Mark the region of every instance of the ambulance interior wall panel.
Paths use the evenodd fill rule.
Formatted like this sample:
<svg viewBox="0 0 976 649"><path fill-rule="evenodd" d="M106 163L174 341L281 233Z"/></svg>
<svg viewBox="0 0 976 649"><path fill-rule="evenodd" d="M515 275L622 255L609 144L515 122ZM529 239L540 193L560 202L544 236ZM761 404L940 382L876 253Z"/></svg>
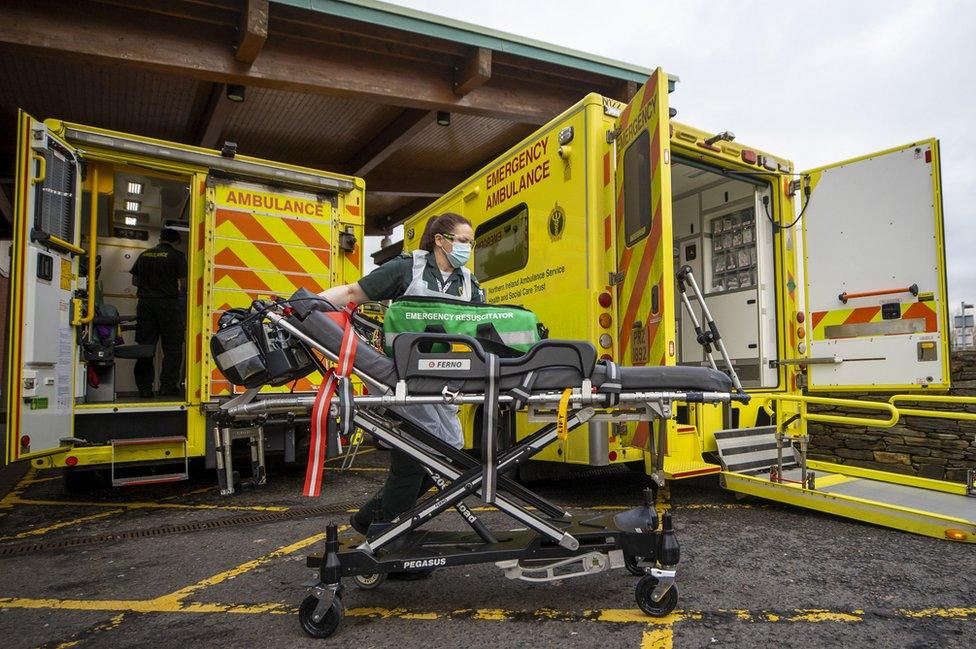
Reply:
<svg viewBox="0 0 976 649"><path fill-rule="evenodd" d="M776 370L770 370L768 361L776 357L775 284L775 263L771 228L763 213L758 188L753 184L733 179L722 182L718 174L692 168L679 162L674 165L673 173L679 176L674 183L680 193L673 205L676 267L686 264L691 266L730 355L746 387L773 386L777 379ZM692 323L676 293L679 347L678 363L698 365L704 362L703 351L697 340ZM698 235L681 238L678 234L688 232L693 222ZM736 256L733 268L726 268L725 260L730 253ZM692 300L699 321L705 326L699 306ZM733 277L737 281L730 287L724 283ZM722 225L720 232L714 232L716 222ZM717 255L722 255L721 263L715 266ZM739 269L740 253L744 264ZM721 362L715 349L716 362Z"/></svg>

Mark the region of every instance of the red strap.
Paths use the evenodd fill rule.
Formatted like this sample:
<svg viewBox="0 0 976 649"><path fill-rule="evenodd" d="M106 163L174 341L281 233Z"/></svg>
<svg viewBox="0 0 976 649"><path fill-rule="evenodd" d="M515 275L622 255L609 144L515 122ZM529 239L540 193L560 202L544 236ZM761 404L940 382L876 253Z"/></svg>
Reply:
<svg viewBox="0 0 976 649"><path fill-rule="evenodd" d="M334 371L330 369L323 377L323 381L316 396L311 413L310 439L308 460L303 495L316 498L321 492L322 477L328 442L327 428L327 420L337 383Z"/></svg>
<svg viewBox="0 0 976 649"><path fill-rule="evenodd" d="M353 367L358 342L358 338L351 324L351 306L344 311L327 313L328 317L344 328L344 334L338 355L337 368L328 370L324 376L311 410L310 440L309 451L303 495L311 497L320 496L324 465L328 443L328 417L339 380L348 377Z"/></svg>

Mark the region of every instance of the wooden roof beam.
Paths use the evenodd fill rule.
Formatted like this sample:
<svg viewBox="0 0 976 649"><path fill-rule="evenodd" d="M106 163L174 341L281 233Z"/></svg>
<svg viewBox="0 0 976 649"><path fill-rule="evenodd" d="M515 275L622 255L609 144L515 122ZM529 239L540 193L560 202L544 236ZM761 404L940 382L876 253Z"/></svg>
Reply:
<svg viewBox="0 0 976 649"><path fill-rule="evenodd" d="M401 223L414 214L422 210L432 203L436 199L430 198L416 198L387 214L376 218L366 223L367 234L387 234L392 228Z"/></svg>
<svg viewBox="0 0 976 649"><path fill-rule="evenodd" d="M473 50L459 66L455 67L454 86L454 93L461 98L482 85L491 78L492 56L492 50L479 47Z"/></svg>
<svg viewBox="0 0 976 649"><path fill-rule="evenodd" d="M394 170L377 169L364 177L367 194L372 193L387 195L409 196L416 197L439 197L463 181L466 176L461 172L399 168Z"/></svg>
<svg viewBox="0 0 976 649"><path fill-rule="evenodd" d="M221 145L220 138L229 120L233 103L226 96L226 84L214 83L212 87L208 103L200 119L196 134L196 145L206 148L215 149Z"/></svg>
<svg viewBox="0 0 976 649"><path fill-rule="evenodd" d="M235 59L225 41L215 36L213 26L181 22L177 28L163 28L159 23L170 19L156 15L143 18L126 9L116 9L111 13L91 10L91 5L69 2L51 2L43 13L24 0L0 1L0 46L78 60L186 76L214 83L240 84L300 92L316 93L403 107L474 114L535 124L544 123L580 99L579 91L538 88L534 84L507 79L493 79L462 97L455 95L451 75L390 56L370 56L291 44L284 38L277 38L272 28L256 62L249 65Z"/></svg>
<svg viewBox="0 0 976 649"><path fill-rule="evenodd" d="M268 17L269 13L268 0L243 0L244 4L242 11L234 57L237 60L251 65L258 56L266 41L268 34Z"/></svg>
<svg viewBox="0 0 976 649"><path fill-rule="evenodd" d="M421 131L434 122L435 113L421 109L406 109L355 154L346 164L349 174L355 176L364 176L378 166L410 141Z"/></svg>

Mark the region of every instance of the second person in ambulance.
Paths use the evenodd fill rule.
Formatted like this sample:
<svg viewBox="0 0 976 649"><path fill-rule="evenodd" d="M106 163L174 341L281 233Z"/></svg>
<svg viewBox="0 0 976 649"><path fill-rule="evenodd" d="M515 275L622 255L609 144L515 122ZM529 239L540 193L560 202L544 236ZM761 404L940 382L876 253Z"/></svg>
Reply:
<svg viewBox="0 0 976 649"><path fill-rule="evenodd" d="M445 213L428 220L418 250L400 256L382 265L355 283L331 288L319 294L336 306L354 303L395 299L406 295L443 297L481 303L485 301L483 292L470 270L465 267L473 249L474 233L469 221L456 213ZM352 526L362 534L366 531L377 509L382 521L388 521L411 508L432 483L423 466L404 453L392 449L389 475L382 489L352 517ZM413 406L403 409L427 430L457 448L463 448L463 435L455 406Z"/></svg>

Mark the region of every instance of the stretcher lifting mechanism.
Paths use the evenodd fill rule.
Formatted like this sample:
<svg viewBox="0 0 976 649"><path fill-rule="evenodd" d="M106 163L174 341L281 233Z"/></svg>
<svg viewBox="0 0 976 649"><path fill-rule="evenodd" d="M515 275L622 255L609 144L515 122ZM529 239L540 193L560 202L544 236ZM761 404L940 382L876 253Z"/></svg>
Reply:
<svg viewBox="0 0 976 649"><path fill-rule="evenodd" d="M336 631L343 614L343 577L352 577L360 589L377 588L388 574L492 562L509 578L545 583L624 567L639 578L635 595L639 607L650 616L664 616L677 606L676 567L681 555L669 511L658 517L651 488L644 491L644 504L617 514L578 518L504 475L545 447L565 439L569 432L590 421L647 421L670 418L673 402L698 403L748 402L749 396L735 388L727 375L705 367L618 367L611 362L597 362L595 348L587 342L543 340L523 355L499 358L470 336L434 333L406 333L396 336L392 359L363 343L355 353L352 371L368 386L369 395L354 396L347 392L329 407L329 448L334 454L339 438L337 424L350 415L356 427L372 436L378 444L403 452L424 465L438 490L392 521L372 524L365 535L340 539L336 522L327 524L324 553L308 557L307 566L318 570L318 580L298 609L302 630L314 637L328 637ZM342 340L350 330L363 331L363 316L353 312L344 327L331 318L336 308L305 290L279 303L254 303L254 317L342 366ZM480 459L447 444L417 424L410 408L427 405L482 404L484 429ZM315 397L262 394L254 387L221 408L225 421L248 427L255 419L279 413L315 412ZM536 419L548 418L548 424L507 449L497 447L494 422L500 408L531 408ZM463 502L473 495L525 526L518 530L490 530ZM473 532L434 532L418 528L453 507ZM431 371L431 365L451 369Z"/></svg>

